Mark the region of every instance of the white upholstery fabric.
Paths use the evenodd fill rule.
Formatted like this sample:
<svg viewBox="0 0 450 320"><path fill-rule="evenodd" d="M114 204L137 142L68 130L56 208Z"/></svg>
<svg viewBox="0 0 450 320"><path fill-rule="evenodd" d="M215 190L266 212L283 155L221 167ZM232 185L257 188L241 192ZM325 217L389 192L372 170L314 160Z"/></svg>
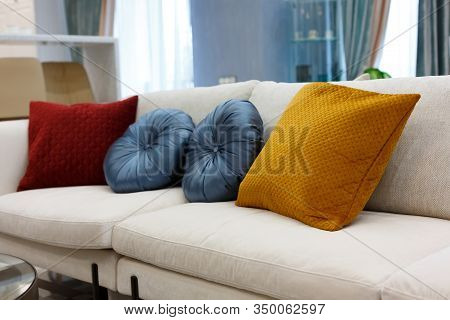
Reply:
<svg viewBox="0 0 450 320"><path fill-rule="evenodd" d="M280 83L265 81L256 85L249 100L249 101L253 103L258 110L263 120L264 126L264 134L265 140L267 140L273 128L277 123L283 113L285 108L295 95L306 83Z"/></svg>
<svg viewBox="0 0 450 320"><path fill-rule="evenodd" d="M237 207L230 203L196 203L177 206L130 218L116 225L113 232L113 248L119 253L160 267L275 298L292 299L380 299L380 285L400 267L404 267L450 245L450 221L404 215L368 212L362 213L354 223L341 231L327 232L309 227L295 220L264 210Z"/></svg>
<svg viewBox="0 0 450 320"><path fill-rule="evenodd" d="M398 271L385 282L382 294L382 299L450 299L450 247L447 247L416 262L410 265L403 270Z"/></svg>
<svg viewBox="0 0 450 320"><path fill-rule="evenodd" d="M15 192L21 178L24 175L27 163L28 145L28 120L19 120L15 121L6 121L0 122L0 195Z"/></svg>
<svg viewBox="0 0 450 320"><path fill-rule="evenodd" d="M117 268L117 284L118 292L125 295L131 295L131 290L130 279L132 275L137 276L139 285L139 295L141 299L162 300L241 300L269 299L267 297L253 293L222 285L212 282L156 267L149 264L128 258L124 257L119 260Z"/></svg>
<svg viewBox="0 0 450 320"><path fill-rule="evenodd" d="M120 256L112 250L79 250L50 246L9 236L0 233L0 252L22 258L34 265L44 269L53 271L87 282L92 282L91 270L91 266L94 262L98 265L100 285L112 290L116 290L116 266Z"/></svg>
<svg viewBox="0 0 450 320"><path fill-rule="evenodd" d="M219 104L230 99L237 99L248 100L254 87L259 82L254 80L245 82L221 85L210 87L201 87L188 89L168 91L164 91L149 93L139 97L138 113L138 117L158 107L168 108L167 107L179 109L184 111L190 115L196 124L200 121Z"/></svg>
<svg viewBox="0 0 450 320"><path fill-rule="evenodd" d="M77 248L96 249L111 248L111 234L113 225L131 215L138 214L143 211L151 211L186 202L181 188L165 189L138 193L122 194L113 193L108 186L86 186L84 187L76 187L41 189L13 193L0 196L0 232L22 238L46 244L70 248Z"/></svg>
<svg viewBox="0 0 450 320"><path fill-rule="evenodd" d="M408 214L436 217L450 220L450 87L450 76L433 77L340 82L336 84L383 93L420 93L422 96L410 118L390 162L380 183L367 205L367 210ZM269 136L271 128L275 126L285 107L296 93L305 84L291 84L268 82L261 82L256 86L250 99L260 111L265 124L265 138Z"/></svg>

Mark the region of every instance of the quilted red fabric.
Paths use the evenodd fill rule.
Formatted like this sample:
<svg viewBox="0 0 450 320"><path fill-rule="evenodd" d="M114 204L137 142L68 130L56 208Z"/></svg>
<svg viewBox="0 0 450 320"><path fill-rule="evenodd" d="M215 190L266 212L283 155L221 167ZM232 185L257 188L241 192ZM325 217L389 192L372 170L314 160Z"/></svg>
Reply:
<svg viewBox="0 0 450 320"><path fill-rule="evenodd" d="M26 172L18 187L18 191L41 188L86 185L99 185L106 184L103 172L103 160L110 145L123 134L130 124L135 121L138 97L136 96L113 103L101 104L85 103L68 106L46 102L30 102L29 131L29 148L28 152L29 162Z"/></svg>

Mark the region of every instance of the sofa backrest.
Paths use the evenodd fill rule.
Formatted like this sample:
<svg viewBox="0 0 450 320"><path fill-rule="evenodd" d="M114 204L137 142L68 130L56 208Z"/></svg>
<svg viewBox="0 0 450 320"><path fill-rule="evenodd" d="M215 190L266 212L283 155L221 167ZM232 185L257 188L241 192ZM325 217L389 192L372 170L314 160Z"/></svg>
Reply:
<svg viewBox="0 0 450 320"><path fill-rule="evenodd" d="M341 82L336 84L383 93L420 93L421 97L405 128L402 136L380 183L366 206L366 210L418 215L450 219L450 76L433 77ZM289 101L304 84L297 83L293 84L268 82L261 82L254 88L250 101L258 108L265 124L265 137L267 138L280 117Z"/></svg>
<svg viewBox="0 0 450 320"><path fill-rule="evenodd" d="M255 86L259 81L254 80L245 82L221 85L210 87L200 87L187 89L167 91L162 91L149 93L139 96L139 101L137 118L144 114L157 108L174 108L182 110L189 114L196 124L200 121L219 104L230 99L235 99L248 100Z"/></svg>

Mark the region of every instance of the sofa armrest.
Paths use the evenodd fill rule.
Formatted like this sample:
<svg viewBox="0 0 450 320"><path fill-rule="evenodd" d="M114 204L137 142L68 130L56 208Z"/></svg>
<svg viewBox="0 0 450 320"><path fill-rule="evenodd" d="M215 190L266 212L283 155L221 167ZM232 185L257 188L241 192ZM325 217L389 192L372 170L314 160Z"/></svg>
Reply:
<svg viewBox="0 0 450 320"><path fill-rule="evenodd" d="M20 180L24 174L26 169L28 158L28 120L18 120L14 121L6 121L0 122L0 195L15 192Z"/></svg>

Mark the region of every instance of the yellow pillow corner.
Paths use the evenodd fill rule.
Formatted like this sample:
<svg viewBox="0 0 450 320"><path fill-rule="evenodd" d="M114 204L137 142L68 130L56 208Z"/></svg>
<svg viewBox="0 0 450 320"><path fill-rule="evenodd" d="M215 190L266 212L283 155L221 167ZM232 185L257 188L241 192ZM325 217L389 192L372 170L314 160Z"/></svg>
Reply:
<svg viewBox="0 0 450 320"><path fill-rule="evenodd" d="M298 220L310 226L329 231L339 230L353 221L366 204L381 178L409 117L421 95L416 94L382 94L326 83L313 83L303 87L290 102L263 149L256 159L240 186L236 206L263 208Z"/></svg>

